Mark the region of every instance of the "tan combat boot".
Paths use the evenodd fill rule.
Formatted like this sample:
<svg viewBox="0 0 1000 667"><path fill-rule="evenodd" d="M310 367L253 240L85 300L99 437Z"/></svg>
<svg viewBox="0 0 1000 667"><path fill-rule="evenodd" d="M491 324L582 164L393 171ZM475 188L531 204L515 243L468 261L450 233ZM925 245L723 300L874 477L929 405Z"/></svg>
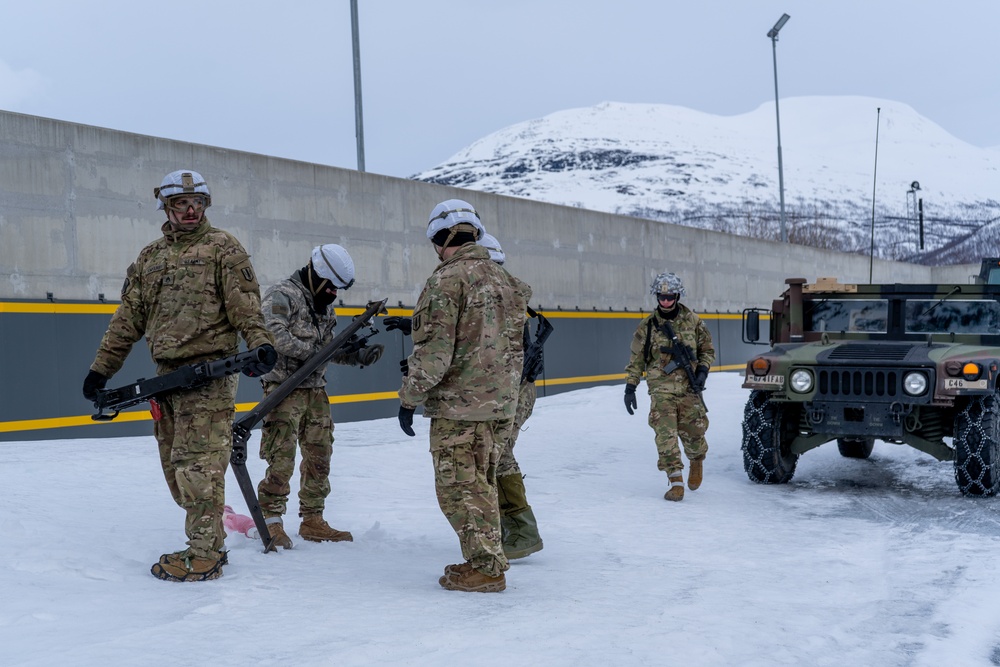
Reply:
<svg viewBox="0 0 1000 667"><path fill-rule="evenodd" d="M703 468L704 456L699 458L690 460L690 469L688 483L688 488L691 490L697 490L701 485L703 478Z"/></svg>
<svg viewBox="0 0 1000 667"><path fill-rule="evenodd" d="M272 544L275 548L280 546L285 549L293 549L293 542L285 531L282 523L279 518L278 522L270 523L266 522L267 528L272 540Z"/></svg>
<svg viewBox="0 0 1000 667"><path fill-rule="evenodd" d="M668 474L668 480L670 483L670 487L664 496L665 499L671 501L681 501L684 496L684 485L682 473L679 471Z"/></svg>
<svg viewBox="0 0 1000 667"><path fill-rule="evenodd" d="M299 535L304 539L315 542L339 542L344 541L353 542L353 535L347 531L340 531L332 528L322 517L322 515L304 515L299 531Z"/></svg>
<svg viewBox="0 0 1000 667"><path fill-rule="evenodd" d="M221 559L201 558L192 555L186 550L170 554L164 554L151 569L151 574L161 580L176 582L204 581L217 579L221 577L223 573Z"/></svg>
<svg viewBox="0 0 1000 667"><path fill-rule="evenodd" d="M450 565L445 568L445 575L439 579L439 583L444 589L466 592L499 592L505 590L505 576L502 572L498 577L492 577L476 570L468 563L457 565Z"/></svg>

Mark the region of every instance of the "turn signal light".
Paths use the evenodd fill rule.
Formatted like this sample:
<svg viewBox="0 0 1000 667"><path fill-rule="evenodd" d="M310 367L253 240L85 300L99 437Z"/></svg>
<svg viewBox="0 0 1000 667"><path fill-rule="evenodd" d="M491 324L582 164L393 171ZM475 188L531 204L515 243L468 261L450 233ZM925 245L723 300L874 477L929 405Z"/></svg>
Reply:
<svg viewBox="0 0 1000 667"><path fill-rule="evenodd" d="M962 369L962 373L965 380L972 381L979 379L983 369L977 363L971 362L966 362Z"/></svg>
<svg viewBox="0 0 1000 667"><path fill-rule="evenodd" d="M766 375L770 368L770 363L766 358L758 357L751 361L751 370L755 376L761 376Z"/></svg>

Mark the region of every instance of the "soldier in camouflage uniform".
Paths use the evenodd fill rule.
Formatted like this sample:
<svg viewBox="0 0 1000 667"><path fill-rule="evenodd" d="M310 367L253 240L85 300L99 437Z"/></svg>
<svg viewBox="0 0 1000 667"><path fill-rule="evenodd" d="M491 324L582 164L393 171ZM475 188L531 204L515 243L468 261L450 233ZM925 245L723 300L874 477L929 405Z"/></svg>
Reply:
<svg viewBox="0 0 1000 667"><path fill-rule="evenodd" d="M528 305L507 273L490 259L487 249L474 243L486 231L472 206L461 200L448 200L437 205L430 215L427 232L441 261L426 283L414 309L412 321L413 350L407 361L408 371L400 390L400 427L412 437L414 408L423 404L425 416L431 417L430 440L438 502L459 538L465 563L447 566L438 583L447 590L497 592L505 589L508 561L502 549L496 486L496 467L506 432L511 428L523 358L521 336L510 337L509 325Z"/></svg>
<svg viewBox="0 0 1000 667"><path fill-rule="evenodd" d="M636 407L635 391L644 373L651 400L649 424L653 429L658 452L658 468L668 474L670 486L664 497L672 501L681 501L684 495L683 462L677 442L679 435L691 467L688 486L692 491L700 487L703 475L703 462L708 449L705 434L708 426L707 411L699 394L694 392L684 369L671 363L675 360L673 342L665 331L664 322L669 322L680 341L692 350L695 359L694 378L698 388L703 389L710 368L715 359L715 352L709 329L698 316L679 301L685 292L681 279L673 273L661 273L654 280L649 290L657 300L657 309L641 321L632 339L630 361L626 368L627 378L624 401L630 415Z"/></svg>
<svg viewBox="0 0 1000 667"><path fill-rule="evenodd" d="M293 543L283 528L282 517L286 510L298 441L302 456L300 467L299 513L302 520L298 535L311 542L353 541L352 533L331 528L323 517L325 501L331 490L329 479L334 438L325 367L320 367L308 377L264 419L259 456L269 464L266 474L257 487L260 505L275 545L290 549ZM336 243L313 248L309 264L266 291L262 307L267 327L274 337L278 358L275 368L261 379L266 397L333 339L337 319L332 305L340 289L346 290L354 284L354 263L347 251ZM383 345L369 345L362 338L344 346L331 358L335 364L366 367L373 364L381 357Z"/></svg>
<svg viewBox="0 0 1000 667"><path fill-rule="evenodd" d="M514 419L510 430L505 439L496 472L504 554L511 560L523 558L542 549L543 545L532 508L527 501L523 476L513 450L522 427L532 413L537 393L533 377L526 377L523 373L519 379L519 388ZM509 336L522 338L524 350L530 343L530 331L522 310L508 324ZM486 233L478 243L488 249L491 259L503 267L506 258L499 241L492 235ZM508 273L526 304L530 302L532 291L530 285ZM528 307L529 314L535 313Z"/></svg>
<svg viewBox="0 0 1000 667"><path fill-rule="evenodd" d="M235 236L211 226L204 211L212 203L209 189L201 175L191 169L169 173L154 193L168 219L161 228L163 236L145 247L128 270L119 305L112 318L83 387L83 395L91 401L122 366L133 345L144 336L160 376L188 364L237 354L240 334L249 348L262 347L269 361L249 371L259 375L272 369L276 357L272 338L263 321L258 283L249 256ZM187 550L163 555L151 569L153 576L170 581L198 581L218 578L226 561L223 524L224 476L230 459L237 376L226 376L194 389L170 394L150 402L162 468L173 499L186 513Z"/></svg>

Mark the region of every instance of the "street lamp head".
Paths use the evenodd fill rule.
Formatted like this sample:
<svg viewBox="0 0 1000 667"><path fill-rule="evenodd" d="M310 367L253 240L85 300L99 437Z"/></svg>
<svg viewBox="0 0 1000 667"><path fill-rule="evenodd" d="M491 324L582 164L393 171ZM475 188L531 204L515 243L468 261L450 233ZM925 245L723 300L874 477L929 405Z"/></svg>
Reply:
<svg viewBox="0 0 1000 667"><path fill-rule="evenodd" d="M778 34L781 29L789 19L790 17L787 13L783 13L774 26L766 35L773 40L777 38Z"/></svg>

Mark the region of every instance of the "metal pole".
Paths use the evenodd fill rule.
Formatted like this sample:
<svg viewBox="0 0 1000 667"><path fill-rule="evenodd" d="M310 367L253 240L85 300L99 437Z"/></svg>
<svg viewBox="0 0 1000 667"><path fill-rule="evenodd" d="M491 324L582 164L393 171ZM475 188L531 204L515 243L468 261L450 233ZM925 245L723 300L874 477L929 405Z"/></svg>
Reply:
<svg viewBox="0 0 1000 667"><path fill-rule="evenodd" d="M350 6L351 10L354 81L356 128L357 154L357 166L359 171L364 172L365 168L362 98L360 55L358 10L357 0L351 0Z"/></svg>
<svg viewBox="0 0 1000 667"><path fill-rule="evenodd" d="M788 238L786 226L786 221L783 178L783 174L782 153L780 135L780 120L778 86L778 81L776 59L776 44L779 30L787 19L787 15L783 15L782 19L777 26L768 33L772 41L775 93L776 120L777 128L777 148L779 179L780 213L780 229L782 242L787 242Z"/></svg>
<svg viewBox="0 0 1000 667"><path fill-rule="evenodd" d="M869 284L872 284L873 270L874 241L875 223L875 199L877 179L877 165L878 143L879 130L880 106L877 110L877 121L875 147L875 154L873 180L873 198L872 209L871 232L870 263Z"/></svg>

